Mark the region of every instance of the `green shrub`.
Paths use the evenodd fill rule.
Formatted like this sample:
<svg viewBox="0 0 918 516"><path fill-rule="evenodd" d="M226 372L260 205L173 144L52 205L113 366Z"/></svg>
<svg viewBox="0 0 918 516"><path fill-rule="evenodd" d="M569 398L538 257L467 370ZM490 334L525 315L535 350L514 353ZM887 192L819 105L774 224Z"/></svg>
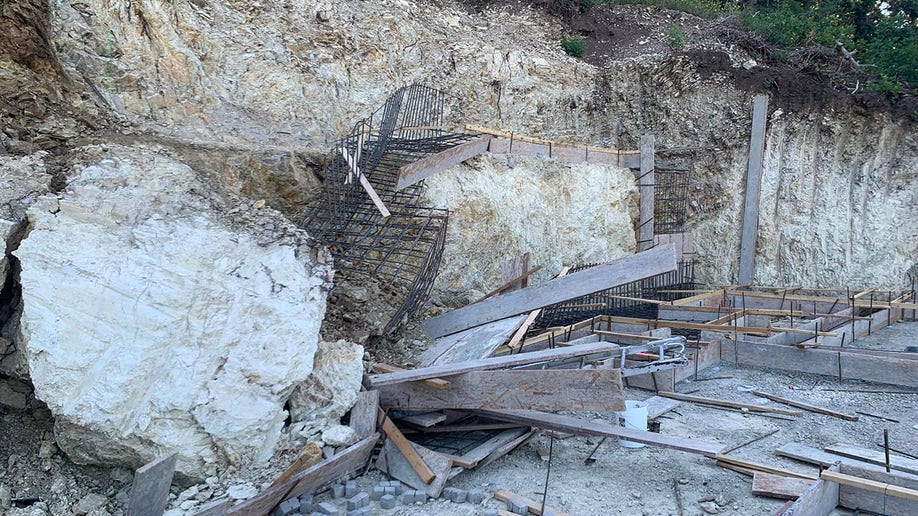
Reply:
<svg viewBox="0 0 918 516"><path fill-rule="evenodd" d="M684 45L683 34L683 30L681 26L677 25L672 25L667 28L665 32L667 42L671 48L678 50L682 49Z"/></svg>
<svg viewBox="0 0 918 516"><path fill-rule="evenodd" d="M561 41L561 46L568 55L579 58L583 57L585 50L585 44L583 38L568 38L564 37Z"/></svg>

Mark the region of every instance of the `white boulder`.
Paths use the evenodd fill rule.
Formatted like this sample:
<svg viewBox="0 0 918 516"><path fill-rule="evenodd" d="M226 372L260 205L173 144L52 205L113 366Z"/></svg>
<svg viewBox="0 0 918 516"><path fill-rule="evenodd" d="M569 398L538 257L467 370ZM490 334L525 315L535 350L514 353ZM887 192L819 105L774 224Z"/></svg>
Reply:
<svg viewBox="0 0 918 516"><path fill-rule="evenodd" d="M307 235L270 208L259 208L224 191L215 180L206 180L184 165L145 148L93 148L84 151L101 154L99 160L77 172L61 195L43 197L29 209L30 233L15 253L22 265L21 280L24 304L22 323L23 342L36 394L55 414L57 444L76 462L134 467L173 450L179 452L178 472L203 478L207 464L264 459L271 455L287 415L283 407L294 387L311 375L331 270L324 249L317 249Z"/></svg>

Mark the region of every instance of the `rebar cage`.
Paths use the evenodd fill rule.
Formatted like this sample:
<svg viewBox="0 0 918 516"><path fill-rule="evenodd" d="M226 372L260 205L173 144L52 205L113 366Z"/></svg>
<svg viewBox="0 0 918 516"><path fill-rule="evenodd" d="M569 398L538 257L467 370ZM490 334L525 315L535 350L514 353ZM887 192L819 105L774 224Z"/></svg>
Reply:
<svg viewBox="0 0 918 516"><path fill-rule="evenodd" d="M399 168L467 141L472 135L448 132L443 127L444 95L441 91L421 85L401 87L373 114L357 123L347 136L335 142L328 158L323 190L310 205L303 223L312 236L329 248L336 260L336 268L376 279L392 287L405 289L407 293L402 304L391 317L383 332L390 333L419 310L428 295L436 277L445 242L448 210L425 207L419 204L420 184L396 191ZM365 189L363 181L367 181L391 215L385 218Z"/></svg>
<svg viewBox="0 0 918 516"><path fill-rule="evenodd" d="M671 234L685 231L688 209L688 191L689 175L687 170L655 168L653 234Z"/></svg>

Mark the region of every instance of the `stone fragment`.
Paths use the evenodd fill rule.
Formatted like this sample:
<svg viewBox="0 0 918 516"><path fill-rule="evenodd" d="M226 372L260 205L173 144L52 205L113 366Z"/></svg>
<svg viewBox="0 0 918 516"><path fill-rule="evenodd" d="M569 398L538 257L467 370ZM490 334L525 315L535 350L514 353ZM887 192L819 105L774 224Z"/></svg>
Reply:
<svg viewBox="0 0 918 516"><path fill-rule="evenodd" d="M369 494L360 492L347 500L347 510L354 510L359 509L368 505L369 501Z"/></svg>
<svg viewBox="0 0 918 516"><path fill-rule="evenodd" d="M328 502L322 502L317 505L316 509L319 514L338 516L340 515L341 511L337 506L332 503Z"/></svg>
<svg viewBox="0 0 918 516"><path fill-rule="evenodd" d="M396 497L390 494L385 494L380 500L380 504L383 509L393 509L396 505Z"/></svg>
<svg viewBox="0 0 918 516"><path fill-rule="evenodd" d="M107 504L108 500L106 497L96 493L90 493L79 500L74 509L74 513L77 515L85 515L103 508Z"/></svg>
<svg viewBox="0 0 918 516"><path fill-rule="evenodd" d="M378 501L386 494L385 487L381 486L374 486L370 494L371 500Z"/></svg>
<svg viewBox="0 0 918 516"><path fill-rule="evenodd" d="M231 486L226 491L229 497L236 500L244 500L255 496L258 492L256 488L250 484L245 483Z"/></svg>
<svg viewBox="0 0 918 516"><path fill-rule="evenodd" d="M345 496L349 498L355 496L359 492L357 483L354 481L347 481L345 484Z"/></svg>
<svg viewBox="0 0 918 516"><path fill-rule="evenodd" d="M485 497L485 493L482 491L477 489L473 489L468 491L467 496L467 502L474 504L479 504L483 501Z"/></svg>
<svg viewBox="0 0 918 516"><path fill-rule="evenodd" d="M331 489L332 497L336 499L344 497L346 492L345 485L341 484L333 484L330 489Z"/></svg>
<svg viewBox="0 0 918 516"><path fill-rule="evenodd" d="M300 510L301 506L298 498L293 498L282 501L272 514L272 516L287 516L292 514Z"/></svg>

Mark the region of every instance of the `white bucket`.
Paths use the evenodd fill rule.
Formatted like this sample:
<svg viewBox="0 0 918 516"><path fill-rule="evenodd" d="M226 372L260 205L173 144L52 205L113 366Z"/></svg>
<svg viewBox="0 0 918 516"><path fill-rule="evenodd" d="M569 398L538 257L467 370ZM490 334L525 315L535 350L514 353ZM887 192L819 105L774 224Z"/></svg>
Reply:
<svg viewBox="0 0 918 516"><path fill-rule="evenodd" d="M625 400L626 410L615 412L619 417L619 425L628 429L646 431L647 427L648 411L646 403L639 401L629 400ZM634 442L625 440L619 440L620 446L627 448L641 448L646 445Z"/></svg>

